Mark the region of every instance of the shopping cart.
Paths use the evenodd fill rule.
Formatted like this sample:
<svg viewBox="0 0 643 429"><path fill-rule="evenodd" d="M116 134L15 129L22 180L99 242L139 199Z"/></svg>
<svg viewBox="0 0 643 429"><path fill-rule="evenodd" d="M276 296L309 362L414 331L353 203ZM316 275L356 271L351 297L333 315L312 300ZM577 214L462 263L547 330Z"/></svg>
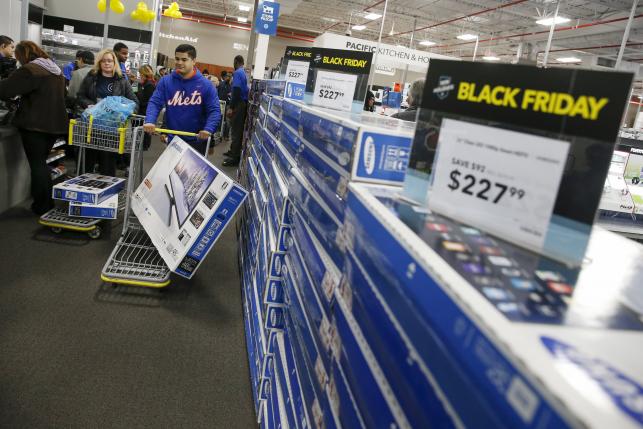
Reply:
<svg viewBox="0 0 643 429"><path fill-rule="evenodd" d="M101 272L101 279L105 282L117 285L121 284L125 285L155 288L162 288L170 285L170 270L163 260L158 251L134 214L131 207L131 197L143 179L143 152L133 145L126 191L124 219L122 233ZM174 135L195 137L195 133L156 128L156 132ZM211 139L209 137L205 150L204 156L207 157ZM138 145L138 132L135 136Z"/></svg>
<svg viewBox="0 0 643 429"><path fill-rule="evenodd" d="M132 115L124 123L103 120L95 121L92 115L87 121L74 119L70 120L68 144L79 148L77 160L76 175L79 175L85 171L86 154L85 150L90 149L123 154L132 150L134 140L142 141L142 126L145 117ZM101 235L102 231L99 224L103 219L84 218L70 216L67 211L60 208L54 208L40 217L39 223L50 228L52 232L57 233L67 230L86 232L91 239L98 239ZM125 207L119 203L119 212ZM119 200L124 196L121 192Z"/></svg>

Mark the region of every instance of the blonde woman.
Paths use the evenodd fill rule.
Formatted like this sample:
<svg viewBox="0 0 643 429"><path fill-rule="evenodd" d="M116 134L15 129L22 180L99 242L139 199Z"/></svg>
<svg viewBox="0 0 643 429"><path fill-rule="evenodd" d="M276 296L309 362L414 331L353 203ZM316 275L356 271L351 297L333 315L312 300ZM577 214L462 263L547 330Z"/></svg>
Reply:
<svg viewBox="0 0 643 429"><path fill-rule="evenodd" d="M113 51L109 49L104 49L98 53L95 59L95 63L92 69L84 79L78 92L76 102L79 108L84 109L95 104L102 99L109 96L123 96L133 101L138 104L138 100L129 83L122 74L117 57ZM107 152L101 151L88 150L86 156L87 163L86 166L91 173L96 160L99 166L98 171L102 175L115 176L116 168L116 161L115 154Z"/></svg>

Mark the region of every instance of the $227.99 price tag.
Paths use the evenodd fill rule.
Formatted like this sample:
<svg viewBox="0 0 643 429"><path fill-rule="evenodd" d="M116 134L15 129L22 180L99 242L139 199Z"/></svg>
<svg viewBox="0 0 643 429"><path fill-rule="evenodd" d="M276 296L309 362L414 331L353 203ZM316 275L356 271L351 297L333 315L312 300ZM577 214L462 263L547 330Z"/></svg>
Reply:
<svg viewBox="0 0 643 429"><path fill-rule="evenodd" d="M314 90L312 104L317 106L346 111L350 111L351 109L357 81L357 75L333 72L324 70L318 70Z"/></svg>
<svg viewBox="0 0 643 429"><path fill-rule="evenodd" d="M522 199L525 195L525 190L507 185L500 182L493 182L485 178L480 178L473 174L463 174L459 169L455 169L450 172L449 176L451 181L447 186L450 190L455 191L459 190L463 193L480 199L486 201L490 201L494 204L498 203L506 196L512 198Z"/></svg>
<svg viewBox="0 0 643 429"><path fill-rule="evenodd" d="M428 200L429 209L491 233L506 240L537 251L542 251L549 226L569 148L568 142L450 119L443 119L438 144L438 154L433 170L433 181Z"/></svg>

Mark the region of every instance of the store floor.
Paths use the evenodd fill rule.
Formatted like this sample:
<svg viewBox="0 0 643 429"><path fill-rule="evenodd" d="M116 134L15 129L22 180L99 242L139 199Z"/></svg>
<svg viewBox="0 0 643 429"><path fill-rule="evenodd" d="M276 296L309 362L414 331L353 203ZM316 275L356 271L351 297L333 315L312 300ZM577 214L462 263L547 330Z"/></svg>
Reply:
<svg viewBox="0 0 643 429"><path fill-rule="evenodd" d="M100 272L119 235L121 225L114 225L111 237L94 241L81 234L65 232L57 236L40 226L25 204L0 216L0 399L0 428L251 428L255 425L245 341L240 284L238 274L234 225L229 226L190 282L173 276L172 285L165 291L102 285ZM163 148L156 140L145 157L148 169ZM215 147L214 163L220 166L226 146Z"/></svg>

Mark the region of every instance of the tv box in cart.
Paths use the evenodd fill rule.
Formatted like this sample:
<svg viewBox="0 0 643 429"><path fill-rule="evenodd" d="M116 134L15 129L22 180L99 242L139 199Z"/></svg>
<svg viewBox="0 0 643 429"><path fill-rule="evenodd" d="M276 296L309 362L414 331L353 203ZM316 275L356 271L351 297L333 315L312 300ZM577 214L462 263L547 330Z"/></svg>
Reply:
<svg viewBox="0 0 643 429"><path fill-rule="evenodd" d="M247 196L247 191L210 163L181 139L176 136L162 154L132 196L132 209L170 270L186 278L191 278L201 262L206 256Z"/></svg>
<svg viewBox="0 0 643 429"><path fill-rule="evenodd" d="M97 205L101 203L122 190L125 183L125 179L97 174L91 173L87 173L53 186L53 198L61 200Z"/></svg>
<svg viewBox="0 0 643 429"><path fill-rule="evenodd" d="M96 205L92 204L73 202L69 202L68 215L76 217L83 217L101 219L117 219L119 195L118 194L114 194L102 202Z"/></svg>

